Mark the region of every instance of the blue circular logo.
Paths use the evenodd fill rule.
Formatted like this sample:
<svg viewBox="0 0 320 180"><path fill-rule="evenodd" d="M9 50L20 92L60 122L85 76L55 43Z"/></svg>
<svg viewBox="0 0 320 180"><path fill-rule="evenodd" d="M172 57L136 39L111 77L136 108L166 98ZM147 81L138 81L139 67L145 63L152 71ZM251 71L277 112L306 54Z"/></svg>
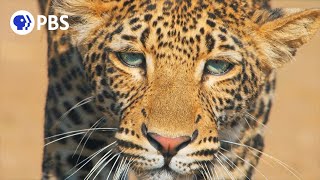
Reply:
<svg viewBox="0 0 320 180"><path fill-rule="evenodd" d="M20 10L16 12L11 16L10 23L11 28L16 34L21 35L25 35L31 33L35 25L35 22L34 18L30 12L24 10Z"/></svg>

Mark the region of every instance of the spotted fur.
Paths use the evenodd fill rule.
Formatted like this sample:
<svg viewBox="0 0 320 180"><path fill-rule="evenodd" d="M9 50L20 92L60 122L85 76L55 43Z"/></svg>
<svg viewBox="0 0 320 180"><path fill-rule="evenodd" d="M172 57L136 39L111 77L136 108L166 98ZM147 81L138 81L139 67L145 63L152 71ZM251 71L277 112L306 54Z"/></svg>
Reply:
<svg viewBox="0 0 320 180"><path fill-rule="evenodd" d="M49 83L47 96L45 129L46 143L51 143L53 135L89 128L116 128L116 131L91 131L60 140L45 147L43 162L43 179L85 179L104 156L105 168L101 165L90 177L119 179L123 176L134 176L140 179L206 179L210 177L219 178L251 179L264 147L264 127L268 120L276 84L275 73L277 68L290 61L299 47L308 41L320 26L320 10L271 9L267 0L201 0L197 1L185 0L63 0L49 1L39 0L42 13L51 14L69 14L70 31L48 31L48 69ZM169 159L165 157L150 143L145 132L150 132L172 138L184 136L193 137L190 142ZM144 67L136 68L125 66L114 53L122 51L130 51L143 53L147 59ZM216 76L204 73L204 65L210 58L231 62L235 66L224 75ZM111 145L93 158L86 161L87 158L109 144ZM111 149L111 154L106 153Z"/></svg>

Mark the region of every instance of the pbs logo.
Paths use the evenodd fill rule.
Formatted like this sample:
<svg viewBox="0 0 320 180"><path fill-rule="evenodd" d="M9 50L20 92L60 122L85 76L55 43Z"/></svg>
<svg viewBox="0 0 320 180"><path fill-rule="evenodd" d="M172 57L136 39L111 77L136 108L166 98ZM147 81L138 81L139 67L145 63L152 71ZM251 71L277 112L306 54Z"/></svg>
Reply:
<svg viewBox="0 0 320 180"><path fill-rule="evenodd" d="M35 23L34 16L33 18L32 14L27 11L23 10L22 10L15 12L11 17L10 24L11 28L16 34L23 35L29 34L34 29Z"/></svg>
<svg viewBox="0 0 320 180"><path fill-rule="evenodd" d="M33 16L30 12L23 10L19 10L12 15L10 20L10 24L11 28L16 34L21 35L25 35L31 33L35 26L36 24L37 26L37 30L41 30L41 27L47 25L47 29L50 31L59 29L63 30L67 30L69 27L68 21L67 23L68 16L64 15L62 15L59 19L57 16L53 15L48 15L48 17L47 17L43 15L38 15L36 19L36 22Z"/></svg>

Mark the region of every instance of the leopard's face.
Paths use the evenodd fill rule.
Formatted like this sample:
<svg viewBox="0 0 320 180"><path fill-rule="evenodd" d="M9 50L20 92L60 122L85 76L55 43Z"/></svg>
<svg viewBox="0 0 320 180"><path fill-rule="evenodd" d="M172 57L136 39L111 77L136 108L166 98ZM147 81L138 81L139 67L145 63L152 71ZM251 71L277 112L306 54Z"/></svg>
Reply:
<svg viewBox="0 0 320 180"><path fill-rule="evenodd" d="M125 156L135 158L132 167L139 172L172 172L184 175L192 174L198 171L204 164L211 165L220 146L219 139L224 139L232 137L237 138L247 126L245 119L248 116L250 105L254 100L266 75L256 58L255 48L250 44L250 38L242 38L244 32L227 27L236 23L231 23L227 26L220 17L211 13L217 10L216 5L209 5L204 9L199 8L200 4L191 4L180 2L171 5L164 3L146 5L139 8L133 8L135 12L121 17L110 23L97 29L84 46L88 47L84 55L85 65L95 93L97 107L108 117L112 117L119 122L118 129L116 136L119 151ZM240 26L246 23L234 17ZM223 137L227 130L229 137Z"/></svg>
<svg viewBox="0 0 320 180"><path fill-rule="evenodd" d="M270 48L266 45L267 50L263 49L259 43L263 37L257 40L255 36L258 32L259 22L267 18L263 15L256 17L256 21L251 19L251 10L239 1L235 1L229 4L224 1L215 2L207 1L127 1L105 5L110 10L104 15L102 8L96 11L101 13L95 26L85 35L80 33L81 39L78 43L84 62L85 67L95 98L97 108L110 120L116 122L118 130L114 137L117 142L117 151L123 157L130 160L132 169L140 176L149 178L165 176L172 179L179 177L188 178L195 174L201 174L209 167L215 166L217 153L224 144L221 140L238 141L248 127L248 120L255 109L255 103L272 69L272 63L267 63L268 58L276 54L265 54ZM270 21L283 15L279 13L269 18Z"/></svg>

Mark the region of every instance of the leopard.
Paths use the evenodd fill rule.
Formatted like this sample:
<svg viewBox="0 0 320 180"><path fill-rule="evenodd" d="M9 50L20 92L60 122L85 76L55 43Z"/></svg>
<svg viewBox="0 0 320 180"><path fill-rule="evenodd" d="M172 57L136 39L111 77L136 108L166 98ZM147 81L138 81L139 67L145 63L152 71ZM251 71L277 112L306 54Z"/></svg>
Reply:
<svg viewBox="0 0 320 180"><path fill-rule="evenodd" d="M256 168L264 152L265 130L274 100L277 70L293 60L298 49L312 38L320 28L320 9L272 8L270 0L39 0L39 5L42 15L67 15L70 28L66 30L47 31L48 53L48 85L45 112L45 144L43 154L42 179L151 179L155 180L192 179L253 179L255 173L262 173Z"/></svg>

